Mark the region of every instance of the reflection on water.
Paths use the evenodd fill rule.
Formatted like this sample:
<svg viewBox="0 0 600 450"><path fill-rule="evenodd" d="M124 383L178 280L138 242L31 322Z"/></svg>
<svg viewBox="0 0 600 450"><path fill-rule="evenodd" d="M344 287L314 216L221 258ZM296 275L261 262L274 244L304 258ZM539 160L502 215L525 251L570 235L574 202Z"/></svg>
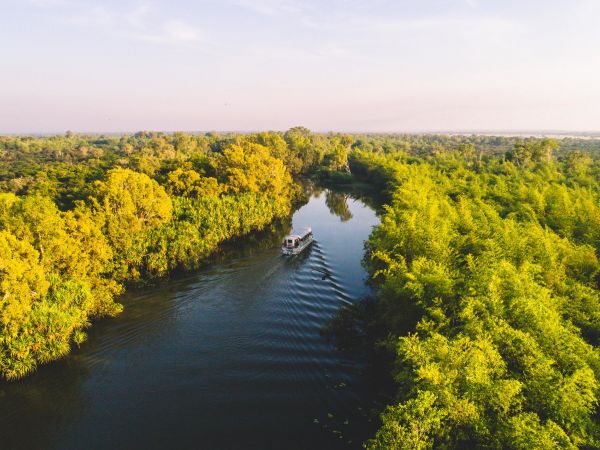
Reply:
<svg viewBox="0 0 600 450"><path fill-rule="evenodd" d="M378 220L373 210L349 195L313 190L311 200L293 215L294 227L311 225L317 241L298 257L281 257L278 244L293 224L275 224L270 231L228 247L222 256L204 270L143 292L129 293L124 300L126 310L121 316L94 325L87 341L68 358L38 370L36 374L17 383L0 383L0 434L3 448L56 449L104 448L356 448L374 430L364 411L373 398L373 388L360 359L339 353L320 336L321 329L340 306L368 294L361 265L363 243Z"/></svg>
<svg viewBox="0 0 600 450"><path fill-rule="evenodd" d="M342 222L346 222L353 217L352 213L349 208L348 201L351 195L333 191L326 191L326 203L331 213L339 217Z"/></svg>

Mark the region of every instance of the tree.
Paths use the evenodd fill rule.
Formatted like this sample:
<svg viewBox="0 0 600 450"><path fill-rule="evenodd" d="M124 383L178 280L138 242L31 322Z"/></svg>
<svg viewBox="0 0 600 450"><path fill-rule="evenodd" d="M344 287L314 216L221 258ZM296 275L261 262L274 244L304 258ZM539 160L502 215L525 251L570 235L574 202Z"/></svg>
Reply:
<svg viewBox="0 0 600 450"><path fill-rule="evenodd" d="M416 398L410 400L403 404L388 407L382 416L383 426L378 430L374 439L368 441L366 448L370 450L388 450L392 449L403 450L426 450L434 448L435 438L441 432L446 413L435 406L436 396L428 392L419 392Z"/></svg>
<svg viewBox="0 0 600 450"><path fill-rule="evenodd" d="M120 249L130 247L133 238L139 233L162 224L171 219L172 209L171 200L163 188L155 181L151 179L146 175L126 169L113 169L108 172L107 181L96 183L96 195L93 199L97 209L103 212L105 216L108 235L114 248Z"/></svg>
<svg viewBox="0 0 600 450"><path fill-rule="evenodd" d="M36 358L31 346L32 340L22 339L32 332L28 325L35 302L40 302L46 294L50 284L46 279L43 269L39 261L39 253L27 242L19 239L7 231L0 231L0 372L5 378L12 379L21 377L33 370L36 364Z"/></svg>
<svg viewBox="0 0 600 450"><path fill-rule="evenodd" d="M309 129L302 127L294 127L287 131L284 136L286 142L293 161L293 165L290 169L292 173L300 173L315 167L321 162L323 155L318 146L314 142L313 137Z"/></svg>
<svg viewBox="0 0 600 450"><path fill-rule="evenodd" d="M282 161L272 156L267 148L261 145L252 143L245 143L241 145L233 144L226 148L217 160L217 170L220 178L231 192L268 192L277 195L285 194L288 190L291 182L291 178Z"/></svg>
<svg viewBox="0 0 600 450"><path fill-rule="evenodd" d="M218 180L212 177L201 177L200 174L193 170L186 170L179 168L167 174L167 185L172 193L176 195L194 197L213 196L217 196L223 191L223 187L218 182Z"/></svg>
<svg viewBox="0 0 600 450"><path fill-rule="evenodd" d="M186 170L179 168L170 172L167 175L168 186L173 194L187 196L193 195L196 186L200 180L200 174L193 170Z"/></svg>

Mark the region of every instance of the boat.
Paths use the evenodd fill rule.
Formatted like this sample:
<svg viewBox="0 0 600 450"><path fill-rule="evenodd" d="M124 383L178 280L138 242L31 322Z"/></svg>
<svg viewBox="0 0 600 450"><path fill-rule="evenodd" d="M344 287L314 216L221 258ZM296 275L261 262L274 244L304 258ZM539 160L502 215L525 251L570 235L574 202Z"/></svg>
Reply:
<svg viewBox="0 0 600 450"><path fill-rule="evenodd" d="M302 229L298 231L292 231L292 233L285 237L282 246L282 251L283 255L296 255L300 253L305 249L310 246L314 239L311 227L307 227Z"/></svg>

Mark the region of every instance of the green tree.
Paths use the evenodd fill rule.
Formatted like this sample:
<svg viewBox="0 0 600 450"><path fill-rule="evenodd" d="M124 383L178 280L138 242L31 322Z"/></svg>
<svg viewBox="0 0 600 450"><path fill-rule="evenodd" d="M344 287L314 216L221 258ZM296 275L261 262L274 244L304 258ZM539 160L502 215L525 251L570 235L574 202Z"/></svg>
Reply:
<svg viewBox="0 0 600 450"><path fill-rule="evenodd" d="M216 162L219 176L230 191L235 193L244 192L272 192L275 196L286 193L291 182L291 178L282 161L272 156L267 148L258 144L246 143L242 145L232 145L226 148Z"/></svg>
<svg viewBox="0 0 600 450"><path fill-rule="evenodd" d="M132 238L135 234L159 225L171 219L172 209L171 200L162 187L146 175L126 169L112 169L108 174L106 182L97 182L96 189L95 205L105 214L108 233L114 248L127 247Z"/></svg>

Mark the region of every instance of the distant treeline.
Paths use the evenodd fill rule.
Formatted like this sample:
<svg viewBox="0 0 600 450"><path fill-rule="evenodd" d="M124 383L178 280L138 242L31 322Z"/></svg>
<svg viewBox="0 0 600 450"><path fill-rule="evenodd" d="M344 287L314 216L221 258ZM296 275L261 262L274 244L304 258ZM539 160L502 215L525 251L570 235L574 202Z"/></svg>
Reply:
<svg viewBox="0 0 600 450"><path fill-rule="evenodd" d="M285 133L261 133L245 135L135 133L130 136L82 136L70 134L43 138L21 137L0 137L0 376L7 379L21 378L41 364L54 360L68 353L73 343L80 344L86 337L84 331L94 319L119 313L123 307L115 301L126 285L145 283L176 270L190 270L198 267L225 240L262 229L275 219L289 216L291 205L302 193L292 178L307 173L334 174L346 169L348 152L354 141L351 137L342 135L315 136L305 128L294 128Z"/></svg>
<svg viewBox="0 0 600 450"><path fill-rule="evenodd" d="M352 172L386 191L389 203L379 225L368 240L365 261L376 290L376 301L372 304L364 326L393 357L392 375L397 385L397 399L382 413L382 426L366 447L373 449L456 449L460 448L529 449L599 448L600 442L598 411L600 379L600 163L595 142L579 141L580 145L545 139L518 140L489 151L489 138L472 138L483 145L458 138L423 137L418 150L387 142L380 152L380 136L350 155Z"/></svg>
<svg viewBox="0 0 600 450"><path fill-rule="evenodd" d="M399 151L412 156L427 157L452 152L460 151L466 147L474 150L478 157L492 156L501 158L511 154L515 146L534 144L543 140L542 138L475 135L470 135L404 134L391 135L387 134L371 134L367 135L354 135L355 141L353 148L375 153L391 153ZM559 139L544 139L557 143L554 156L561 157L569 153L576 151L584 152L595 157L600 157L600 138L588 139L581 139L570 137Z"/></svg>

